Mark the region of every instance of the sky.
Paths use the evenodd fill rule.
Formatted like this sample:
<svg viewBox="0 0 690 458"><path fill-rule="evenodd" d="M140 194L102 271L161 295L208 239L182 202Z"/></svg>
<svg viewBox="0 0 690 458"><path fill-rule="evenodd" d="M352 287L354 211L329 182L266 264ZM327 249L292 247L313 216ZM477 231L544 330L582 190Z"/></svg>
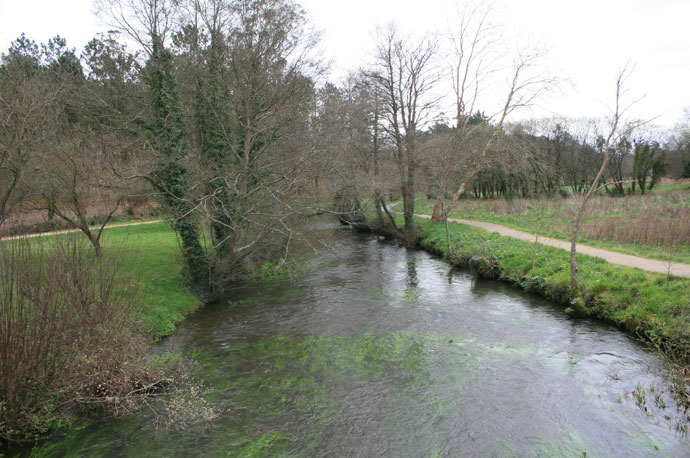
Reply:
<svg viewBox="0 0 690 458"><path fill-rule="evenodd" d="M505 27L505 41L509 46L516 41L538 43L549 51L543 63L544 72L558 77L561 82L532 108L518 116L608 116L614 103L616 74L627 64L635 68L627 84L626 101L641 99L630 109L629 116L648 119L661 126L670 127L684 119L683 109L690 106L690 35L687 31L687 21L690 16L690 0L496 0L493 21ZM349 71L365 65L373 47L372 32L376 26L395 21L401 30L419 34L447 32L452 18L457 16L456 0L301 0L302 4L309 13L315 28L321 31L323 53L332 63L330 79L340 81ZM0 49L6 50L12 40L22 33L40 43L57 34L66 38L69 46L81 49L97 32L108 30L107 26L95 16L92 0L0 0Z"/></svg>

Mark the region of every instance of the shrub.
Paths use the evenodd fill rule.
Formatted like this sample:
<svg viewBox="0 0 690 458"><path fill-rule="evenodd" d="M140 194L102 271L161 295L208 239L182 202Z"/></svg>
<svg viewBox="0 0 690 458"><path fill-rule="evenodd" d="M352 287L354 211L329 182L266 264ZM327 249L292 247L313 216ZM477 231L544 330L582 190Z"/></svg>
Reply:
<svg viewBox="0 0 690 458"><path fill-rule="evenodd" d="M35 239L0 243L0 386L0 439L13 441L30 439L60 424L66 406L95 403L116 404L122 397L151 383L152 374L146 369L143 357L147 340L140 327L141 315L137 297L137 283L121 274L115 256L95 258L87 246L73 237L63 237L46 242Z"/></svg>

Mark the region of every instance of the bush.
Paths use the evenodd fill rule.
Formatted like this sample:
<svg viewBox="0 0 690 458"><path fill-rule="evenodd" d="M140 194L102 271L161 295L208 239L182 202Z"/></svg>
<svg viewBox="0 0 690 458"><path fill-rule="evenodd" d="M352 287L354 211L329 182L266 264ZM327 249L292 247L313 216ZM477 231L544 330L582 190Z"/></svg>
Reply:
<svg viewBox="0 0 690 458"><path fill-rule="evenodd" d="M146 370L143 355L147 347L147 339L140 326L141 315L137 297L137 283L122 275L115 260L118 256L95 258L88 246L78 241L76 237L64 237L45 242L35 239L0 243L0 384L0 439L14 441L31 439L63 422L65 407L81 404L117 404L122 397L151 383L152 374Z"/></svg>

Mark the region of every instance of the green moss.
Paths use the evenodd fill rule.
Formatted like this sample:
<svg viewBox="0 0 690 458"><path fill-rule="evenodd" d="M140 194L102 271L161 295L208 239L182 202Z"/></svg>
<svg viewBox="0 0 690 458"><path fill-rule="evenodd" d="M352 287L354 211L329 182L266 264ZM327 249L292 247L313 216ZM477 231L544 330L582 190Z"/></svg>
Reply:
<svg viewBox="0 0 690 458"><path fill-rule="evenodd" d="M419 296L413 289L407 288L404 293L403 295L403 299L405 302L414 303L418 302L419 298Z"/></svg>
<svg viewBox="0 0 690 458"><path fill-rule="evenodd" d="M286 451L289 444L289 441L284 434L277 432L272 432L272 433L264 435L256 439L250 440L237 452L236 456L243 458L266 457L273 457L283 455ZM229 452L235 450L226 450Z"/></svg>

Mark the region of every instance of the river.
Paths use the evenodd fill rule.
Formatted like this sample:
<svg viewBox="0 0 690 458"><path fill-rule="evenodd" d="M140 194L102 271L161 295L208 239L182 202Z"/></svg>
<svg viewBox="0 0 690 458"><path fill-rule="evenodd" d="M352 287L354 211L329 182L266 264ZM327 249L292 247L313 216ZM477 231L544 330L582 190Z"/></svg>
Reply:
<svg viewBox="0 0 690 458"><path fill-rule="evenodd" d="M204 386L201 395L218 417L212 422L191 423L185 429L157 425L151 409L118 420L79 423L70 433L33 451L42 456L200 456L449 457L472 456L565 456L569 457L656 456L690 456L690 440L674 428L678 417L662 362L642 344L613 327L593 321L568 319L560 306L495 282L481 281L421 251L402 248L372 236L339 231L333 243L291 279L269 281L236 291L230 301L208 306L186 320L160 347L179 349L196 363L191 367L195 379Z"/></svg>

